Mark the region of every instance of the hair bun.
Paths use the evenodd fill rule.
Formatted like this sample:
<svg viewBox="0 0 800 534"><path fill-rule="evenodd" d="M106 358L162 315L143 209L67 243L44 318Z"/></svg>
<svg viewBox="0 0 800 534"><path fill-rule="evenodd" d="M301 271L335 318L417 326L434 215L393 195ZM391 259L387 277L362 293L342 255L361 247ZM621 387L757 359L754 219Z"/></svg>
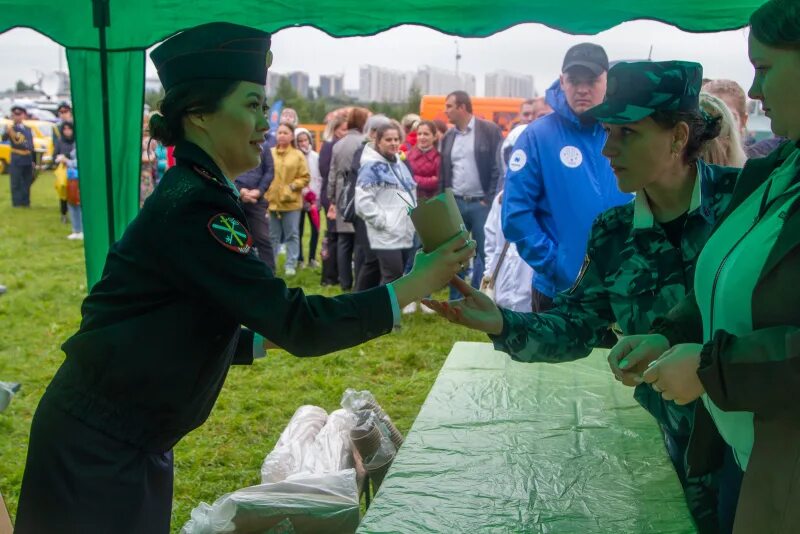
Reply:
<svg viewBox="0 0 800 534"><path fill-rule="evenodd" d="M722 116L713 116L704 110L702 108L700 111L704 121L705 127L701 137L702 141L706 141L714 139L720 135L722 126Z"/></svg>
<svg viewBox="0 0 800 534"><path fill-rule="evenodd" d="M165 146L174 146L178 140L178 134L173 131L165 117L159 113L153 113L150 117L148 126L151 138L160 142Z"/></svg>

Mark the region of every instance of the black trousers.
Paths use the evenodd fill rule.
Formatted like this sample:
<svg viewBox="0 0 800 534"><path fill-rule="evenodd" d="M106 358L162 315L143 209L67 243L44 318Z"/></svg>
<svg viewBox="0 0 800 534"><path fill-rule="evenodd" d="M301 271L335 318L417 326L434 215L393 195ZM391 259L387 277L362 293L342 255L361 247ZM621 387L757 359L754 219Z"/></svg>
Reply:
<svg viewBox="0 0 800 534"><path fill-rule="evenodd" d="M256 249L260 259L267 264L274 273L276 269L274 253L269 236L269 221L267 217L267 205L265 201L260 201L254 204L250 203L243 203L241 204L246 216L248 226L253 237Z"/></svg>
<svg viewBox="0 0 800 534"><path fill-rule="evenodd" d="M301 215L299 223L299 237L300 241L298 262L304 261L303 246L303 236L306 217L308 219L311 232L309 243L309 250L308 261L316 259L316 253L319 237L319 229L315 227L312 221L310 212L304 211Z"/></svg>
<svg viewBox="0 0 800 534"><path fill-rule="evenodd" d="M23 477L15 528L17 534L58 534L166 533L170 531L173 484L173 451L163 453L147 452L117 440L87 425L63 411L48 400L46 392L33 418L26 465Z"/></svg>
<svg viewBox="0 0 800 534"><path fill-rule="evenodd" d="M337 240L337 262L339 281L342 290L348 291L352 289L353 285L353 256L355 237L355 233L345 233L339 232Z"/></svg>
<svg viewBox="0 0 800 534"><path fill-rule="evenodd" d="M406 263L411 254L412 248L405 249L379 250L373 250L378 260L380 273L380 285L385 285L403 276Z"/></svg>
<svg viewBox="0 0 800 534"><path fill-rule="evenodd" d="M354 222L355 236L355 250L354 254L355 274L355 287L356 291L361 291L379 286L381 277L378 259L370 247L365 222L360 218L356 218Z"/></svg>
<svg viewBox="0 0 800 534"><path fill-rule="evenodd" d="M322 285L333 285L337 284L339 280L338 275L338 262L337 255L338 233L333 230L326 230L323 245L325 251L322 256L322 270L321 281ZM328 223L330 228L331 221L329 219Z"/></svg>
<svg viewBox="0 0 800 534"><path fill-rule="evenodd" d="M33 165L24 166L14 165L9 165L10 183L10 187L12 206L17 207L30 207L30 191L33 180Z"/></svg>

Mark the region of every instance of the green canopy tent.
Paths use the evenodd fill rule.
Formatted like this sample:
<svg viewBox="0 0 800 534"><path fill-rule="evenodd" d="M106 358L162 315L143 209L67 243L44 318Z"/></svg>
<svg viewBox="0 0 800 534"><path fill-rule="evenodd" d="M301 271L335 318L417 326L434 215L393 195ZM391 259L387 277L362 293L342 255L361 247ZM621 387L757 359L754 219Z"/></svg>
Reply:
<svg viewBox="0 0 800 534"><path fill-rule="evenodd" d="M248 25L272 32L291 26L312 25L334 36L370 35L403 24L424 25L443 32L466 37L484 37L520 23L537 22L570 33L594 34L626 21L638 19L659 20L690 32L714 32L744 27L750 15L765 0L573 0L568 9L550 0L461 0L455 3L436 0L408 0L392 5L391 9L365 11L361 0L295 0L290 3L259 0L197 1L191 3L167 0L0 0L0 32L19 26L30 27L66 47L69 66L80 157L81 193L86 231L85 252L89 287L100 278L109 244L119 238L138 210L141 125L146 49L181 29L213 21L225 21Z"/></svg>

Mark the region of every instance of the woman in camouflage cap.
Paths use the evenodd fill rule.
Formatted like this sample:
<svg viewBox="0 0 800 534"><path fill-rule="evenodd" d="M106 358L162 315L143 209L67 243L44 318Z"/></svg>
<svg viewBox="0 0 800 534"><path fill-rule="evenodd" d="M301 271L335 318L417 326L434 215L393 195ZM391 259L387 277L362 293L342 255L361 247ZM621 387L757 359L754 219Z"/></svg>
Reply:
<svg viewBox="0 0 800 534"><path fill-rule="evenodd" d="M553 309L545 313L520 313L496 307L489 298L463 284L458 284L465 300L430 304L451 321L487 332L497 348L519 361L559 363L585 357L605 340L611 326L625 335L648 332L654 318L673 307L690 289L696 259L716 219L730 199L738 170L708 165L698 159L702 147L719 133L719 123L701 112L698 103L703 70L699 64L674 61L620 63L609 69L606 102L586 112L603 123L608 136L603 152L610 161L621 191L638 193L634 202L608 210L599 216L593 226L583 267L572 288L556 296ZM689 478L682 460L693 425L693 407L680 407L665 401L647 384L635 384L632 375L623 377L627 385L636 386L635 398L657 419L665 435L667 449L683 486L691 511L700 532L730 531L738 483L726 486L734 495L721 499L710 478ZM731 460L734 475L740 474ZM717 501L723 504L718 514Z"/></svg>

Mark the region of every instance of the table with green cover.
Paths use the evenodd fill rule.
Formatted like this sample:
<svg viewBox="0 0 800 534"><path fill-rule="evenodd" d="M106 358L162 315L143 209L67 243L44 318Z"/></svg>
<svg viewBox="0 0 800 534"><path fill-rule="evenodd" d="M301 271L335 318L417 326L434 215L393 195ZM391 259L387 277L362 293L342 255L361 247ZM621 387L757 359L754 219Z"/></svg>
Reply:
<svg viewBox="0 0 800 534"><path fill-rule="evenodd" d="M360 533L466 532L541 533L690 533L694 530L676 474L670 464L656 421L632 399L633 390L615 381L606 364L607 350L596 350L586 359L564 364L518 363L484 343L456 343L443 367L380 490L359 528Z"/></svg>

